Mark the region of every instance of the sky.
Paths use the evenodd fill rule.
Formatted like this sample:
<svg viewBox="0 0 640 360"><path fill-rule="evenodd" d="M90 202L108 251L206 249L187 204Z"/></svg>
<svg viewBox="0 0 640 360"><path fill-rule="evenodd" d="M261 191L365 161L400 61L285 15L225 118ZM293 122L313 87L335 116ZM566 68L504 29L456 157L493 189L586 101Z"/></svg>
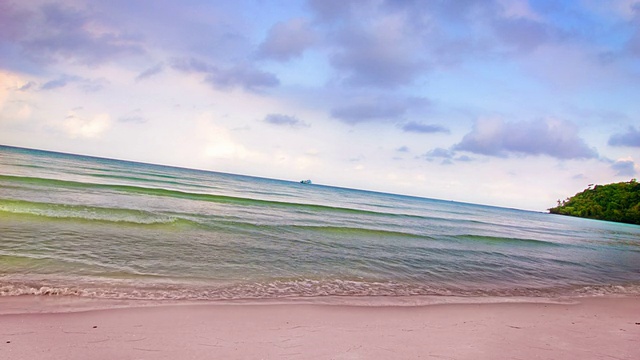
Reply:
<svg viewBox="0 0 640 360"><path fill-rule="evenodd" d="M631 180L640 174L640 0L459 0L455 1L399 0L206 0L20 1L0 0L0 144L287 180L309 179L319 184L540 211L592 185Z"/></svg>

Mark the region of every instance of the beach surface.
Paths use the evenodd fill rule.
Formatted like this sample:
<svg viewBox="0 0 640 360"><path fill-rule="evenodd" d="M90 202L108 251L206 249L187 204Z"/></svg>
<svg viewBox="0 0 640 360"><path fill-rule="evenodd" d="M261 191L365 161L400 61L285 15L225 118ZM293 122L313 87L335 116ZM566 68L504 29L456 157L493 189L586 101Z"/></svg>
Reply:
<svg viewBox="0 0 640 360"><path fill-rule="evenodd" d="M59 298L35 297L8 297L0 300L0 358L5 359L329 359L640 359L640 298L634 297L572 299L564 303L541 302L446 304L419 306L368 306L293 304L180 304L153 306L136 306L129 303L96 303Z"/></svg>

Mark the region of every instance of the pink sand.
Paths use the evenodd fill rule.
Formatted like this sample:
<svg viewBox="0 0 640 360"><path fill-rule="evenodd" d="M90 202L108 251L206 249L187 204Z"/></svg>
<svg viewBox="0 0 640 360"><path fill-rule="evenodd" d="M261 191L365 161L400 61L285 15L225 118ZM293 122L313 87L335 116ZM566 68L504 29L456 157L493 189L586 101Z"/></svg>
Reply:
<svg viewBox="0 0 640 360"><path fill-rule="evenodd" d="M0 299L0 313L25 311L29 313L0 315L0 359L233 359L629 359L640 360L640 297L578 299L575 304L515 303L408 306L281 305L182 305L115 308L100 310L67 311L65 300L46 300L61 303L62 313L38 313L38 300L13 298Z"/></svg>

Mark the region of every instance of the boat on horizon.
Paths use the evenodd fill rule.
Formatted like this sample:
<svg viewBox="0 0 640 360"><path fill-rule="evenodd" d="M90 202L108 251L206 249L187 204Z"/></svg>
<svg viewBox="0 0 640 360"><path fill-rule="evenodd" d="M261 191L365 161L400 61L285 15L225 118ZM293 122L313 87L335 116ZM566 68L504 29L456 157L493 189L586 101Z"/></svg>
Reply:
<svg viewBox="0 0 640 360"><path fill-rule="evenodd" d="M312 184L312 181L308 179L306 180L301 180L300 183L303 184Z"/></svg>

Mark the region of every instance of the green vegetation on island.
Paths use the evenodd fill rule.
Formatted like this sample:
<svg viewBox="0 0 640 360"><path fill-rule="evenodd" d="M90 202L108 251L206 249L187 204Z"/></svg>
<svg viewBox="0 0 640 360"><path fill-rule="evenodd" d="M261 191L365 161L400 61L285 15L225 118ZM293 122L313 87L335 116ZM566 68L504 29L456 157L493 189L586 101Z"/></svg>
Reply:
<svg viewBox="0 0 640 360"><path fill-rule="evenodd" d="M619 222L635 224L640 224L640 185L635 178L628 182L623 182L604 185L589 186L588 188L572 197L562 201L558 199L558 206L549 209L550 213L564 215Z"/></svg>

